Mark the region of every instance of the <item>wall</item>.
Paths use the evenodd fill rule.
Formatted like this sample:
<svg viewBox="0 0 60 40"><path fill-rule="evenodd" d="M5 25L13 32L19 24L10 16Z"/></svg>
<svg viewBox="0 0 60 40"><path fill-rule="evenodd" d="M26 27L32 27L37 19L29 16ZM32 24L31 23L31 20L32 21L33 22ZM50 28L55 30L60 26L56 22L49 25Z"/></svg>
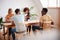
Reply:
<svg viewBox="0 0 60 40"><path fill-rule="evenodd" d="M59 10L59 20L58 18L59 24L59 29L60 27L60 7Z"/></svg>
<svg viewBox="0 0 60 40"><path fill-rule="evenodd" d="M43 7L40 0L36 1L38 0L33 0L33 2L34 2L36 7L37 7L38 12L40 13L40 11L41 11Z"/></svg>
<svg viewBox="0 0 60 40"><path fill-rule="evenodd" d="M36 1L38 0L0 0L0 16L5 17L6 13L7 15L8 8L12 8L13 10L13 11L17 8L23 9L25 7L29 7L29 8L33 6L34 8L35 9L31 10L31 13L35 13L39 15L40 18L41 14L41 12L40 14L42 7L42 3L41 5L40 0ZM58 15L58 9L54 8L48 8L49 10L49 12L48 12L52 17L55 24L56 27L58 24L58 17L59 13Z"/></svg>
<svg viewBox="0 0 60 40"><path fill-rule="evenodd" d="M12 8L13 10L13 11L17 8L23 9L25 7L29 7L29 8L33 6L34 7L32 11L31 9L31 13L37 13L38 14L39 13L37 8L36 6L37 4L33 3L37 1L37 0L36 1L28 0L0 0L0 16L5 17L5 16L7 13L9 8ZM39 7L40 7L40 6L39 5ZM42 7L42 6L41 5L41 7Z"/></svg>

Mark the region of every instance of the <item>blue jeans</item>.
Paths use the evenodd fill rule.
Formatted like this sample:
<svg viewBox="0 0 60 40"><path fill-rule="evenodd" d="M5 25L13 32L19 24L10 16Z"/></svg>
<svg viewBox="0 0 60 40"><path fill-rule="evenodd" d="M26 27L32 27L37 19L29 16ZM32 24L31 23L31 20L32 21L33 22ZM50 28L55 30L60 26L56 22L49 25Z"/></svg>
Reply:
<svg viewBox="0 0 60 40"><path fill-rule="evenodd" d="M11 29L11 31L13 40L15 40L15 36L16 28L15 28Z"/></svg>

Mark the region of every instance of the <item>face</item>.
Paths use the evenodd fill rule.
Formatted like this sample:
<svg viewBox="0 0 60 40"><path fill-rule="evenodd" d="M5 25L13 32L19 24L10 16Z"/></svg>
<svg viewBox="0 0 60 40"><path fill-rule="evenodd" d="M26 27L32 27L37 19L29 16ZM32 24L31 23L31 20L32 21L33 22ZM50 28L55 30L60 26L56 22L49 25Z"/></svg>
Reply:
<svg viewBox="0 0 60 40"><path fill-rule="evenodd" d="M12 10L10 10L9 13L10 15L12 12Z"/></svg>
<svg viewBox="0 0 60 40"><path fill-rule="evenodd" d="M20 14L20 11L17 13Z"/></svg>
<svg viewBox="0 0 60 40"><path fill-rule="evenodd" d="M47 13L43 10L41 11L42 15L42 16L46 14Z"/></svg>
<svg viewBox="0 0 60 40"><path fill-rule="evenodd" d="M30 12L27 10L26 9L25 14L28 14Z"/></svg>

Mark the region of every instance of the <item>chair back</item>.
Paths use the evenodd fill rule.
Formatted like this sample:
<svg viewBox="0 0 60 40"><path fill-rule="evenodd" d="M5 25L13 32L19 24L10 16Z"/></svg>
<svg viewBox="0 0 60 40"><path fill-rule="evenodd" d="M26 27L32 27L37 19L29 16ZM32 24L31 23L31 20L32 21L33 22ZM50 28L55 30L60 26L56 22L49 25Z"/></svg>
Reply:
<svg viewBox="0 0 60 40"><path fill-rule="evenodd" d="M16 27L16 31L19 32L26 31L26 28L24 22L24 16L22 14L14 16L13 20L14 18L14 22Z"/></svg>

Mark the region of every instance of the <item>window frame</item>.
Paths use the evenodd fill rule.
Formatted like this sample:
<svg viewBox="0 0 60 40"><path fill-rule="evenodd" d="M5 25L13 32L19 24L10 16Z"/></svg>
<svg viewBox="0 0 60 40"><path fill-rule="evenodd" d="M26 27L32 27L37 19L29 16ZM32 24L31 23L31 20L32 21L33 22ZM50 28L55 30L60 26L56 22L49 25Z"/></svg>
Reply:
<svg viewBox="0 0 60 40"><path fill-rule="evenodd" d="M60 0L56 0L56 6L49 6L49 0L47 0L48 2L48 3L45 7L51 8L49 7L53 8L57 8L60 7L59 2ZM43 4L42 0L40 0L42 4L43 5ZM43 6L43 7L44 7L45 6Z"/></svg>

